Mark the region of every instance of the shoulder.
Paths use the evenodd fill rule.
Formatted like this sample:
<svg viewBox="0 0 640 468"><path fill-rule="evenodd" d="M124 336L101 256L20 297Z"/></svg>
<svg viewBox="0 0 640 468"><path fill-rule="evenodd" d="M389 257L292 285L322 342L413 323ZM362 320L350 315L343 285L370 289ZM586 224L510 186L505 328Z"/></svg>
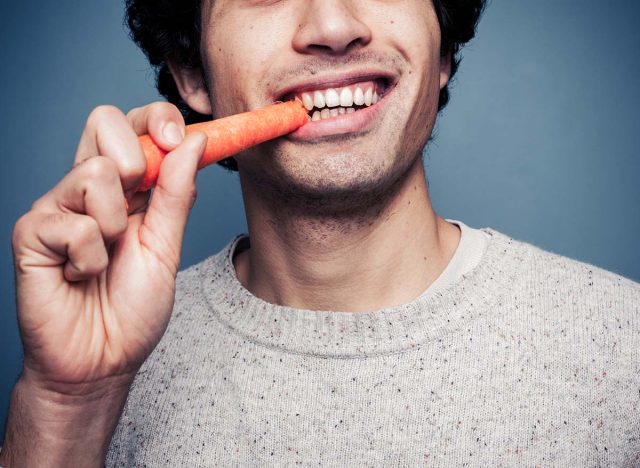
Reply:
<svg viewBox="0 0 640 468"><path fill-rule="evenodd" d="M640 284L630 279L591 264L548 251L528 243L511 239L514 252L518 252L521 259L518 272L508 294L504 298L500 324L515 335L525 336L538 345L538 352L543 349L555 355L573 356L566 362L574 362L577 354L592 363L608 357L611 363L618 362L626 377L630 377L629 366L637 361L638 351L637 344L640 340ZM493 232L500 238L509 237Z"/></svg>
<svg viewBox="0 0 640 468"><path fill-rule="evenodd" d="M566 352L572 354L580 349L588 354L602 354L605 349L613 349L627 360L637 357L637 344L640 340L640 283L594 265L545 250L529 243L516 240L493 230L487 230L494 236L491 242L495 242L506 249L503 261L515 263L517 272L506 287L508 291L501 297L500 322L515 334L528 335L538 343L545 343L557 352Z"/></svg>
<svg viewBox="0 0 640 468"><path fill-rule="evenodd" d="M573 296L579 302L585 302L609 307L614 303L625 309L634 308L637 312L640 301L640 283L592 264L574 259L552 252L531 245L531 268L537 277L533 282L550 289Z"/></svg>
<svg viewBox="0 0 640 468"><path fill-rule="evenodd" d="M519 287L523 290L533 294L539 294L542 301L547 293L556 296L574 297L576 304L581 303L606 306L611 306L613 301L623 308L632 308L637 311L640 303L640 283L592 264L565 256L542 248L528 242L514 239L507 235L491 229L484 230L493 236L493 240L511 246L511 250L522 260L519 265Z"/></svg>

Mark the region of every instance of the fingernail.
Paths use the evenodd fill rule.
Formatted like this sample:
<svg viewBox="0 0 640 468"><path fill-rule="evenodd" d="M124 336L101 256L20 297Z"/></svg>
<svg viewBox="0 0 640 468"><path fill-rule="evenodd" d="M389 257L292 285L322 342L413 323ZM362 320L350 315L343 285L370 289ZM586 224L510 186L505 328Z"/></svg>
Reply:
<svg viewBox="0 0 640 468"><path fill-rule="evenodd" d="M163 134L166 139L171 143L176 145L181 143L183 139L184 135L182 131L178 125L174 122L168 122L163 129Z"/></svg>

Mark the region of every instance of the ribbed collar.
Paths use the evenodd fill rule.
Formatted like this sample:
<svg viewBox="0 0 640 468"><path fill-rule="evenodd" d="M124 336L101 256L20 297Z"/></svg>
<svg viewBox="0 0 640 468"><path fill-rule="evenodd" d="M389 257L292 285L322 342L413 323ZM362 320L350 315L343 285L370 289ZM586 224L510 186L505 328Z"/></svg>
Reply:
<svg viewBox="0 0 640 468"><path fill-rule="evenodd" d="M251 294L237 279L232 260L234 251L243 236L239 236L218 254L204 261L199 269L202 289L211 313L232 331L255 343L293 353L336 358L360 357L400 352L436 340L459 329L468 323L491 312L497 307L505 293L517 286L518 272L530 253L524 244L490 228L484 228L490 239L478 265L458 281L432 294L428 291L407 304L370 312L318 311L299 309L271 304Z"/></svg>

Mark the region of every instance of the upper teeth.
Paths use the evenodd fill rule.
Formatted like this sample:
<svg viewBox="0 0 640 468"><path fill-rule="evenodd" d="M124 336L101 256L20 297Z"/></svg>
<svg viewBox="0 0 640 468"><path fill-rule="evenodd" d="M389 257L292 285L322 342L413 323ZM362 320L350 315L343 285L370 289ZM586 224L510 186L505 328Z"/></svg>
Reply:
<svg viewBox="0 0 640 468"><path fill-rule="evenodd" d="M298 95L307 110L311 111L315 108L322 109L326 107L333 108L340 106L346 108L352 107L354 105L359 106L364 105L369 106L376 103L379 98L374 82L366 82L339 88L330 88L323 90L318 90L311 92L304 92Z"/></svg>

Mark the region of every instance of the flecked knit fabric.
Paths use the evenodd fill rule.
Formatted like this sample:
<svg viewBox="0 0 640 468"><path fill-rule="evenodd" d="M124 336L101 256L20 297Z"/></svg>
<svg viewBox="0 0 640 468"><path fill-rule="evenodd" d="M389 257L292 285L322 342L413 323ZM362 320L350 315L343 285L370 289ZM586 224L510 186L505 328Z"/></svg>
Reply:
<svg viewBox="0 0 640 468"><path fill-rule="evenodd" d="M266 303L243 288L236 278L231 259L237 240L218 254L179 274L175 309L166 334L138 374L109 450L106 466L439 466L557 466L561 467L640 466L640 284L595 267L553 254L485 227L490 239L480 262L471 272L434 294L425 294L406 305L367 313L298 310Z"/></svg>

